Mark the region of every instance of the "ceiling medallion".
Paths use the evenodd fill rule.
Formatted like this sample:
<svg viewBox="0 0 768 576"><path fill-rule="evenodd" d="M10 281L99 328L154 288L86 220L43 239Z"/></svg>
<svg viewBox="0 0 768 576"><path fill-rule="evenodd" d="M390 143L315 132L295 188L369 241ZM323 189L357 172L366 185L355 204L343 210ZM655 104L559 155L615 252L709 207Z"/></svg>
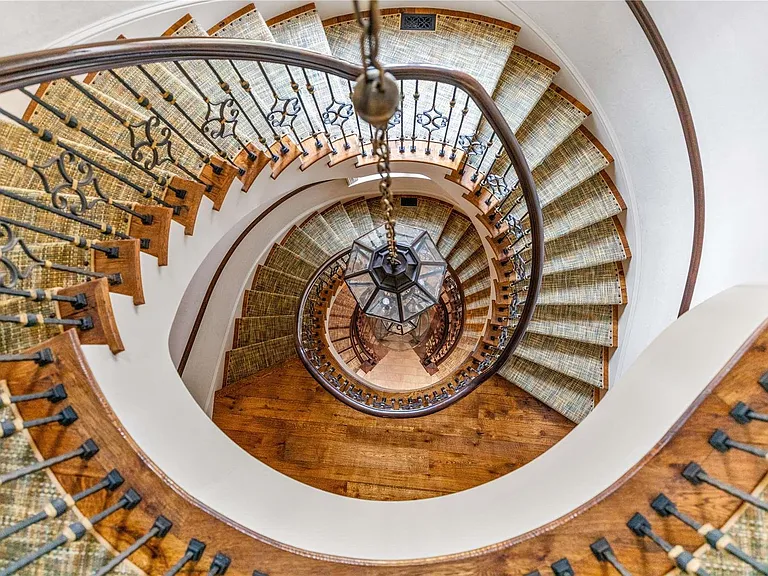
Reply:
<svg viewBox="0 0 768 576"><path fill-rule="evenodd" d="M395 224L396 257L393 261L390 256L386 225L380 226L354 241L345 272L345 281L364 314L403 326L392 330L402 334L409 331L408 327L416 317L437 303L447 270L447 264L427 232L406 225Z"/></svg>

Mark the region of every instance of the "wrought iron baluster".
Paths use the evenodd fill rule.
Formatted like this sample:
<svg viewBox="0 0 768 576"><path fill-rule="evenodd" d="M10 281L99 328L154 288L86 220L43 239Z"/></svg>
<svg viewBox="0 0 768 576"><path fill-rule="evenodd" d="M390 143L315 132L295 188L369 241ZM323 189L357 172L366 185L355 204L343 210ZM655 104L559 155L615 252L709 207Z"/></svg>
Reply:
<svg viewBox="0 0 768 576"><path fill-rule="evenodd" d="M231 164L232 160L227 152L194 120L190 116L177 101L173 93L165 88L158 80L141 65L137 65L137 68L160 93L163 100L173 107L180 113L189 124L193 126L210 145L225 159ZM214 173L219 175L222 171L222 167L212 166ZM239 170L244 172L244 168Z"/></svg>
<svg viewBox="0 0 768 576"><path fill-rule="evenodd" d="M363 158L367 158L367 153L365 149L365 145L360 122L360 118L358 114L354 113L356 121L357 128L358 138L360 145L361 155ZM349 91L349 98L351 102L353 91L350 80L347 80L347 83Z"/></svg>
<svg viewBox="0 0 768 576"><path fill-rule="evenodd" d="M9 406L14 404L44 399L53 404L60 402L67 398L66 391L63 384L57 384L46 390L41 392L18 395L11 395L10 391L4 381L0 381L0 406Z"/></svg>
<svg viewBox="0 0 768 576"><path fill-rule="evenodd" d="M86 525L92 527L118 511L123 509L130 510L136 507L141 501L141 497L134 489L129 489L116 503L84 521L72 523L55 539L20 559L8 565L4 570L0 571L0 576L10 576L36 561L47 554L71 542L81 540L88 532Z"/></svg>
<svg viewBox="0 0 768 576"><path fill-rule="evenodd" d="M4 354L0 355L0 362L23 362L30 361L35 363L40 366L43 366L54 362L55 358L51 349L49 348L44 348L34 353L16 354Z"/></svg>
<svg viewBox="0 0 768 576"><path fill-rule="evenodd" d="M59 412L51 416L28 420L23 420L19 417L12 420L6 420L0 421L0 438L9 437L20 431L49 424L58 423L66 427L77 421L78 415L72 407L68 406ZM0 315L0 320L4 317Z"/></svg>
<svg viewBox="0 0 768 576"><path fill-rule="evenodd" d="M64 272L95 278L107 277L111 285L122 283L120 274L109 275L80 268L60 264L39 258L31 250L22 238L18 237L7 223L0 222L0 242L4 242L0 246L0 271L0 287L7 288L15 288L19 280L27 279L36 268L47 268ZM31 262L23 270L10 259L9 255L17 246L21 251Z"/></svg>
<svg viewBox="0 0 768 576"><path fill-rule="evenodd" d="M692 462L685 467L681 475L694 485L699 485L704 483L735 497L740 499L764 511L768 511L768 503L763 501L747 492L719 480L708 475L699 464Z"/></svg>
<svg viewBox="0 0 768 576"><path fill-rule="evenodd" d="M718 428L710 437L709 444L719 451L724 453L732 449L734 449L748 453L762 459L768 459L768 451L759 447L733 440L723 431Z"/></svg>
<svg viewBox="0 0 768 576"><path fill-rule="evenodd" d="M189 542L185 553L176 564L173 565L163 576L174 576L180 573L183 568L188 564L192 562L196 562L200 560L207 545L199 540L193 538Z"/></svg>
<svg viewBox="0 0 768 576"><path fill-rule="evenodd" d="M305 86L313 101L315 110L319 118L322 125L322 131L325 136L331 151L331 155L336 155L338 152L335 147L328 125L318 103L315 87L310 80L305 68L301 68L301 70L305 80ZM328 76L326 72L325 77L328 81ZM331 92L331 97L333 102L333 96ZM309 118L308 113L307 116Z"/></svg>
<svg viewBox="0 0 768 576"><path fill-rule="evenodd" d="M326 106L325 110L321 115L322 121L327 125L338 126L341 132L341 135L344 142L344 150L349 150L351 146L348 140L344 125L354 114L354 109L351 102L341 102L337 100L327 71L325 74L326 82L331 98L331 102Z"/></svg>
<svg viewBox="0 0 768 576"><path fill-rule="evenodd" d="M111 493L124 483L122 476L116 470L112 470L100 481L88 488L76 494L52 499L41 511L5 528L0 531L0 542L9 537L33 525L43 521L48 518L58 518L68 511L78 502L89 496L104 490Z"/></svg>
<svg viewBox="0 0 768 576"><path fill-rule="evenodd" d="M472 182L477 182L479 175L480 169L484 162L489 151L493 145L497 133L493 132L491 137L487 143L483 143L484 148L480 160L475 168L475 172L471 178Z"/></svg>
<svg viewBox="0 0 768 576"><path fill-rule="evenodd" d="M709 574L705 569L701 567L701 561L695 557L681 546L674 546L659 536L653 531L649 522L645 517L637 513L628 521L627 525L633 533L641 537L647 537L655 544L664 551L671 560L674 561L678 568L689 574L694 574L698 576L709 576Z"/></svg>
<svg viewBox="0 0 768 576"><path fill-rule="evenodd" d="M601 538L590 545L590 549L599 562L608 562L621 576L632 576L632 574L620 563L615 555L611 546L605 538Z"/></svg>
<svg viewBox="0 0 768 576"><path fill-rule="evenodd" d="M152 104L150 99L136 90L123 78L113 70L109 69L108 73L112 75L137 101L140 106L156 116L162 123L193 151L204 165L217 169L221 172L221 167L211 166L211 159L209 155L204 153L194 144L171 122L158 110ZM175 164L181 169L190 176L197 182L203 183L198 177L190 172L183 166ZM170 147L170 140L168 146Z"/></svg>
<svg viewBox="0 0 768 576"><path fill-rule="evenodd" d="M750 409L749 406L742 402L738 402L730 412L731 417L737 422L741 424L747 424L753 420L765 422L768 422L768 414L759 413Z"/></svg>
<svg viewBox="0 0 768 576"><path fill-rule="evenodd" d="M40 128L7 111L7 110L0 108L0 113L14 122L23 127L44 142L52 144L73 155L79 159L95 167L131 188L143 197L152 200L159 205L173 209L175 214L180 214L183 206L171 204L151 192L151 191L136 184L121 174L92 159L71 146L63 142L54 135L49 130Z"/></svg>
<svg viewBox="0 0 768 576"><path fill-rule="evenodd" d="M449 103L449 111L446 124L446 129L443 138L439 155L441 158L445 156L445 151L447 144L450 125L451 120L456 103L456 96L458 88L454 87L450 102Z"/></svg>
<svg viewBox="0 0 768 576"><path fill-rule="evenodd" d="M231 563L231 558L221 552L217 552L213 559L208 572L206 576L219 576L224 575Z"/></svg>
<svg viewBox="0 0 768 576"><path fill-rule="evenodd" d="M122 552L116 556L107 564L92 575L94 576L104 576L110 572L131 555L149 542L152 538L164 538L168 533L173 525L172 522L160 514L156 519L151 529L145 534L139 538L131 545Z"/></svg>
<svg viewBox="0 0 768 576"><path fill-rule="evenodd" d="M473 135L463 135L458 138L458 145L465 153L459 168L458 173L462 175L465 173L467 165L471 166L470 161L471 158L485 153L487 149L486 145L478 139L476 131Z"/></svg>
<svg viewBox="0 0 768 576"><path fill-rule="evenodd" d="M165 176L158 175L151 170L156 166L149 168L139 160L132 158L113 145L107 142L87 127L83 126L75 116L67 114L29 91L25 88L18 89L29 98L56 116L67 127L84 134L100 145L119 157L154 180L159 186L168 188L173 191L178 197L183 198L183 191L169 185L169 179Z"/></svg>
<svg viewBox="0 0 768 576"><path fill-rule="evenodd" d="M435 81L434 86L432 104L430 109L424 112L419 113L416 117L421 127L427 131L428 135L425 152L426 155L430 155L431 151L430 147L431 145L433 132L446 128L447 124L447 119L440 111L436 109L436 99L438 91L438 83Z"/></svg>
<svg viewBox="0 0 768 576"><path fill-rule="evenodd" d="M418 105L418 101L420 96L419 91L419 82L418 78L415 82L415 89L413 95L414 104L413 117L411 140L411 145L410 150L411 154L416 152L416 147L415 143L416 139L417 113Z"/></svg>
<svg viewBox="0 0 768 576"><path fill-rule="evenodd" d="M663 494L659 494L651 503L651 507L662 517L672 516L698 532L712 549L724 551L744 562L762 574L768 574L768 566L751 557L734 545L730 537L709 524L702 524L691 517L679 511L674 503Z"/></svg>
<svg viewBox="0 0 768 576"><path fill-rule="evenodd" d="M405 94L404 87L404 81L400 79L400 116L399 120L400 128L400 141L399 152L403 155L405 151L404 140L405 140L404 133L404 116L405 118L404 103Z"/></svg>
<svg viewBox="0 0 768 576"><path fill-rule="evenodd" d="M289 77L291 88L295 94L299 102L299 105L304 114L309 127L310 135L314 138L316 150L323 147L322 143L319 138L320 131L316 131L308 110L301 95L299 83L294 78L290 69L286 64L285 69ZM314 89L307 78L307 88L311 95L314 91ZM306 76L306 71L302 69L302 70Z"/></svg>
<svg viewBox="0 0 768 576"><path fill-rule="evenodd" d="M214 139L220 139L232 138L242 149L247 151L247 145L237 133L237 124L240 111L233 98L229 97L220 102L214 102L206 95L180 62L173 62L177 69L203 100L207 107L205 120L201 127L203 133ZM253 160L253 154L248 151L249 159Z"/></svg>
<svg viewBox="0 0 768 576"><path fill-rule="evenodd" d="M235 73L239 81L241 87L250 97L262 118L269 128L272 133L274 142L280 142L280 153L285 154L289 150L282 141L280 136L268 120L267 116L257 98L253 93L250 83L244 78L239 69L233 61L228 61ZM272 161L276 162L280 159L271 149L265 137L259 135L259 141L265 149L265 153L269 154Z"/></svg>
<svg viewBox="0 0 768 576"><path fill-rule="evenodd" d="M293 135L296 142L300 149L303 156L308 154L297 132L294 124L303 107L297 97L280 97L273 84L266 72L261 62L257 62L260 71L273 97L273 102L267 115L268 123L275 128L288 128ZM296 83L290 77L292 84Z"/></svg>
<svg viewBox="0 0 768 576"><path fill-rule="evenodd" d="M76 458L80 458L85 461L93 457L100 449L92 439L89 439L76 449L66 453L40 461L7 473L0 475L0 485L22 478L28 475L53 466Z"/></svg>
<svg viewBox="0 0 768 576"><path fill-rule="evenodd" d="M465 103L462 109L461 114L459 125L457 130L456 135L452 149L451 155L448 157L451 161L455 160L462 129L465 120L469 110L469 102L470 98L469 95L466 95Z"/></svg>
<svg viewBox="0 0 768 576"><path fill-rule="evenodd" d="M92 249L103 253L110 258L115 258L119 255L117 247L104 247L99 245L88 239L81 236L73 236L65 234L59 232L1 216L0 217L0 225L12 226L48 236L70 243L79 248L84 249Z"/></svg>

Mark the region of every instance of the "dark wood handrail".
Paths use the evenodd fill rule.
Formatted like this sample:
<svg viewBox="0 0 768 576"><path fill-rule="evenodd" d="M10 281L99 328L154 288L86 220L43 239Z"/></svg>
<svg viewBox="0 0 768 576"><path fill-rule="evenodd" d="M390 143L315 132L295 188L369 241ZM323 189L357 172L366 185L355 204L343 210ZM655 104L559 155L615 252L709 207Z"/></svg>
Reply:
<svg viewBox="0 0 768 576"><path fill-rule="evenodd" d="M111 69L158 62L201 59L208 60L251 60L303 67L329 73L353 81L362 71L360 67L328 56L285 45L236 39L204 38L164 38L127 39L40 51L12 56L0 59L0 93L65 77ZM408 65L388 68L397 80L422 80L438 82L458 87L468 95L478 107L482 115L496 133L518 176L529 216L531 231L531 270L527 300L512 338L514 346L522 337L533 314L541 283L544 252L543 218L532 174L517 139L490 95L476 79L465 73L436 66Z"/></svg>

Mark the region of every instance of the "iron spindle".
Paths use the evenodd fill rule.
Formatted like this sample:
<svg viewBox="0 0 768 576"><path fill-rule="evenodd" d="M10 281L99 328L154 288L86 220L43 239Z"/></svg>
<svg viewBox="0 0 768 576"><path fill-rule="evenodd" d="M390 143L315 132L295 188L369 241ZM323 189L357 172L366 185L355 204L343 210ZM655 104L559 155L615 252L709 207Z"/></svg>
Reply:
<svg viewBox="0 0 768 576"><path fill-rule="evenodd" d="M200 560L206 547L206 544L194 538L189 542L185 553L180 560L169 569L163 576L174 576L180 572L186 565L192 562L196 562Z"/></svg>
<svg viewBox="0 0 768 576"><path fill-rule="evenodd" d="M744 443L733 440L723 431L718 428L711 436L709 440L709 444L721 452L726 452L732 448L748 453L763 459L768 458L768 452L764 449Z"/></svg>
<svg viewBox="0 0 768 576"><path fill-rule="evenodd" d="M0 216L0 224L4 224L31 231L40 234L49 236L56 239L70 243L79 248L84 249L92 249L103 253L109 258L115 258L119 257L119 251L118 247L103 247L89 239L78 235L74 236L62 233L16 220Z"/></svg>
<svg viewBox="0 0 768 576"><path fill-rule="evenodd" d="M60 140L48 130L40 128L5 110L0 107L0 114L8 118L26 129L43 141L56 146L95 167L133 189L143 197L147 199L151 199L158 204L166 207L173 208L175 212L180 207L169 203L155 195L151 191L136 184L121 174L107 167L103 164L90 158L72 147L64 143Z"/></svg>
<svg viewBox="0 0 768 576"><path fill-rule="evenodd" d="M124 483L122 476L115 470L112 470L105 478L92 486L76 494L53 499L39 512L0 531L0 541L14 534L48 518L58 518L73 507L79 501L102 490L106 490L111 493Z"/></svg>
<svg viewBox="0 0 768 576"><path fill-rule="evenodd" d="M415 143L416 139L417 112L418 108L418 101L420 96L419 91L419 81L417 78L415 81L415 89L413 95L414 104L412 132L411 138L411 142L410 153L416 153L416 147Z"/></svg>
<svg viewBox="0 0 768 576"><path fill-rule="evenodd" d="M601 562L607 562L622 576L633 576L618 560L614 553L612 548L609 543L605 538L601 538L590 545L590 549L598 560Z"/></svg>
<svg viewBox="0 0 768 576"><path fill-rule="evenodd" d="M122 552L116 556L107 564L97 571L93 576L104 576L110 572L127 558L154 538L164 538L170 530L173 523L160 514L156 519L151 529Z"/></svg>
<svg viewBox="0 0 768 576"><path fill-rule="evenodd" d="M58 413L50 416L41 418L24 421L20 418L16 418L12 420L6 420L0 421L0 438L9 437L22 430L53 423L58 423L66 427L77 421L78 415L72 407L68 406Z"/></svg>
<svg viewBox="0 0 768 576"><path fill-rule="evenodd" d="M768 511L768 504L762 501L756 497L744 491L710 476L703 470L701 466L694 462L690 462L685 468L681 475L694 485L698 485L704 483L742 500L764 511Z"/></svg>
<svg viewBox="0 0 768 576"><path fill-rule="evenodd" d="M45 348L36 352L27 354L16 354L0 355L0 362L19 362L30 361L34 362L40 366L43 366L54 362L55 358L51 349L49 348Z"/></svg>
<svg viewBox="0 0 768 576"><path fill-rule="evenodd" d="M323 145L319 138L320 131L316 131L308 110L305 104L300 91L300 85L294 78L290 69L286 64L285 68L290 80L291 89L293 90L299 102L300 107L303 111L309 127L310 134L315 140L315 145L316 149L320 149ZM307 88L311 95L314 91L314 89L309 82L307 77Z"/></svg>
<svg viewBox="0 0 768 576"><path fill-rule="evenodd" d="M701 567L701 561L681 546L671 544L659 536L653 531L649 522L645 517L637 513L628 521L627 526L638 536L643 537L647 537L655 544L662 549L678 568L689 574L700 576L709 576L709 574L705 569Z"/></svg>
<svg viewBox="0 0 768 576"><path fill-rule="evenodd" d="M684 524L697 531L700 535L704 537L710 547L716 550L723 550L742 561L746 563L759 572L763 574L768 574L768 566L755 560L740 549L734 545L730 537L709 524L703 524L695 520L691 517L679 511L675 504L663 494L660 494L652 501L651 506L660 516L665 517L671 516L679 520Z"/></svg>
<svg viewBox="0 0 768 576"><path fill-rule="evenodd" d="M231 558L221 552L217 552L212 562L208 572L206 576L221 576L225 574L231 563Z"/></svg>
<svg viewBox="0 0 768 576"><path fill-rule="evenodd" d="M93 440L89 439L78 448L70 452L41 461L2 475L0 475L0 485L23 477L35 472L48 468L52 466L78 457L84 460L89 460L100 450Z"/></svg>
<svg viewBox="0 0 768 576"><path fill-rule="evenodd" d="M87 296L83 293L77 294L73 296L63 295L58 294L55 289L50 290L36 289L24 290L20 289L0 287L0 293L7 296L22 297L35 302L50 301L68 302L76 310L84 309L87 305Z"/></svg>
<svg viewBox="0 0 768 576"><path fill-rule="evenodd" d="M742 424L746 424L753 420L768 422L768 414L764 414L756 412L750 409L748 405L742 402L738 402L730 412L731 417L739 423Z"/></svg>
<svg viewBox="0 0 768 576"><path fill-rule="evenodd" d="M66 399L67 395L63 384L57 384L47 390L40 392L21 395L11 395L4 380L0 380L0 406L9 406L13 404L36 400L45 399L54 404Z"/></svg>
<svg viewBox="0 0 768 576"><path fill-rule="evenodd" d="M178 198L183 198L184 191L170 186L167 177L155 174L152 169L147 167L139 161L135 160L116 147L106 141L87 127L83 126L76 117L65 113L24 88L18 89L29 98L56 116L67 127L84 134L101 146L105 148L138 170L142 172L154 180L159 186L168 188L174 192ZM95 102L99 101L86 91L82 91ZM167 146L170 147L169 141Z"/></svg>
<svg viewBox="0 0 768 576"><path fill-rule="evenodd" d="M134 489L129 489L116 503L93 516L80 522L75 522L66 527L59 536L47 544L7 566L4 570L0 572L0 576L10 576L41 558L45 555L71 542L78 541L83 538L91 528L111 515L123 509L130 510L136 507L141 502L141 497Z"/></svg>

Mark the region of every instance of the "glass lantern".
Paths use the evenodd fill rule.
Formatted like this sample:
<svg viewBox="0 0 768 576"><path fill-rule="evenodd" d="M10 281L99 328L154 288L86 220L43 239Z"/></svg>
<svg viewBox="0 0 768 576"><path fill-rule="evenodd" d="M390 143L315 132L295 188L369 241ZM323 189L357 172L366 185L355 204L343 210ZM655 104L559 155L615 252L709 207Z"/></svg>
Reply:
<svg viewBox="0 0 768 576"><path fill-rule="evenodd" d="M409 321L413 319L437 303L448 266L427 232L406 225L396 224L395 231L397 258L394 262L390 260L386 229L383 225L360 237L353 244L345 272L345 281L360 307L366 315L382 319L389 324L402 325L402 333L408 332Z"/></svg>

